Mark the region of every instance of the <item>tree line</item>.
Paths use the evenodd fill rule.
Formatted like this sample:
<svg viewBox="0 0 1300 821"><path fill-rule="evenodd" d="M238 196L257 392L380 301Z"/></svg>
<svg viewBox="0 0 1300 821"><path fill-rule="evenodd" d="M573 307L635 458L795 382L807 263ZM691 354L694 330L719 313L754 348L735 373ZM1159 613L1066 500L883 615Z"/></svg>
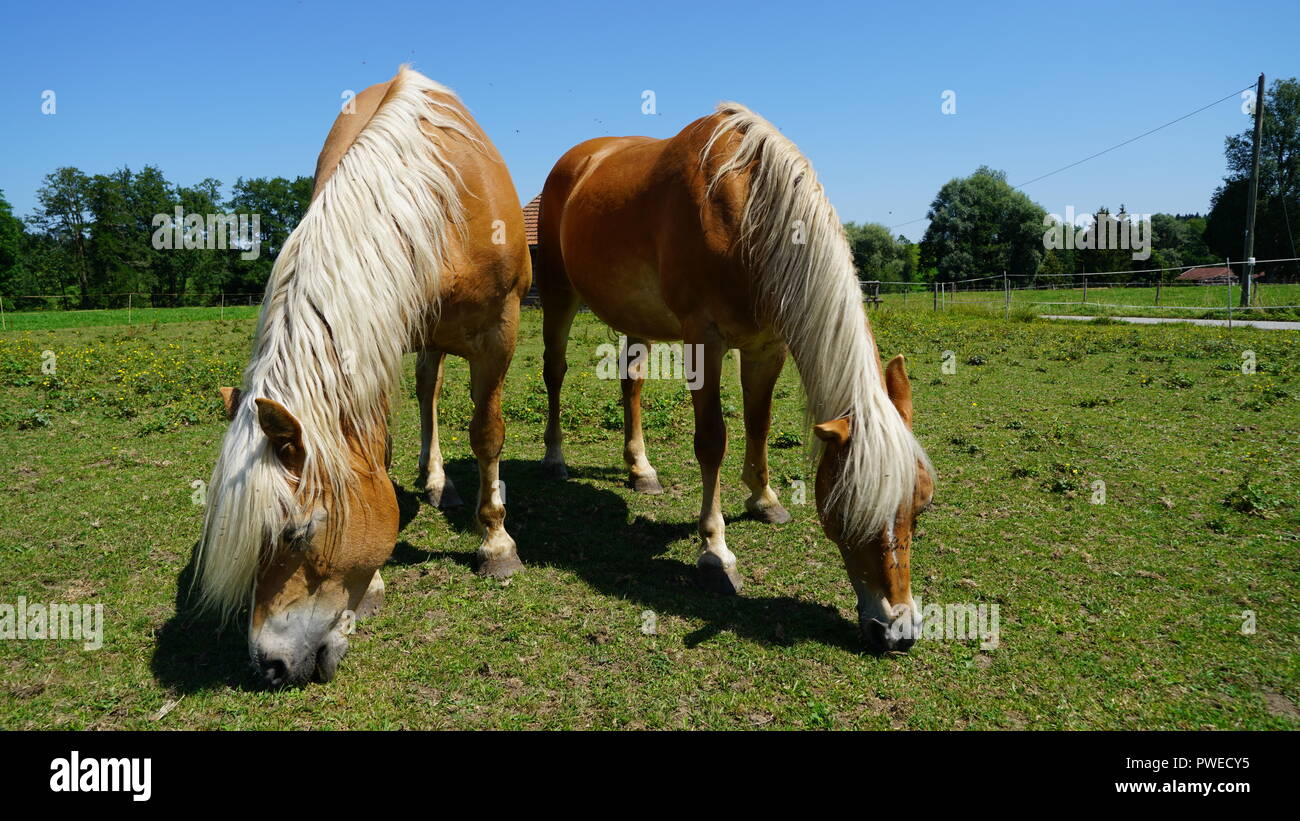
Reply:
<svg viewBox="0 0 1300 821"><path fill-rule="evenodd" d="M156 166L91 175L73 167L58 168L44 178L33 214L20 220L0 190L0 295L11 309L54 307L100 308L126 305L125 292L149 294L152 305L163 306L215 301L217 293L261 293L277 252L310 203L311 177L238 178L224 200L221 181L209 178L188 186L170 182ZM1184 267L1241 259L1251 161L1252 128L1225 139L1226 175L1211 197L1209 214L1156 214L1122 246L1091 240L1064 215L1053 215L1007 183L1005 173L986 167L944 184L928 208L929 227L918 243L878 223L846 223L845 230L860 279L917 283L961 280L1002 274L1065 281L1077 274L1116 271L1108 280L1149 282L1172 279ZM1295 258L1300 224L1300 82L1276 79L1266 95L1254 255L1259 259ZM210 232L212 226L188 228L180 215L258 215L255 257L243 245L178 242L161 245L159 231ZM1090 214L1094 225L1135 229L1123 204L1114 215L1104 205ZM1300 266L1293 262L1264 266L1269 279L1290 280L1300 276ZM55 295L55 300L18 298L36 294ZM1137 239L1146 247L1134 254Z"/></svg>
<svg viewBox="0 0 1300 821"><path fill-rule="evenodd" d="M89 175L74 167L61 167L44 177L33 215L20 221L0 190L0 292L12 309L55 307L98 308L125 306L127 293L146 294L155 307L214 302L218 293L260 293L264 288L277 252L307 209L313 187L310 176L239 178L224 199L221 181L209 178L190 186L173 183L155 166L146 166L137 172L125 167L108 174ZM192 228L185 220L191 217L207 226L212 215L256 215L256 254L247 246L225 243L213 249L207 241L207 228ZM172 243L172 232L187 241ZM55 298L23 299L31 295Z"/></svg>
<svg viewBox="0 0 1300 821"><path fill-rule="evenodd" d="M1007 274L1023 278L1063 281L1082 273L1119 272L1099 280L1111 282L1169 281L1187 267L1240 260L1243 255L1253 127L1225 139L1227 173L1210 198L1209 214L1151 214L1149 226L1138 226L1122 204L1114 214L1104 205L1071 226L1066 214L1052 214L1006 182L1006 173L983 166L969 176L948 181L938 192L928 211L929 225L920 243L913 243L880 224L845 225L860 277L865 280L916 282L952 281ZM1254 257L1261 260L1295 258L1300 228L1300 84L1294 78L1274 81L1265 96ZM1300 276L1300 263L1288 262L1262 266L1269 280L1294 280ZM1126 221L1130 225L1117 235L1129 234L1127 243L1097 242L1098 235L1110 238L1106 230L1084 228L1089 225L1120 229ZM1052 243L1054 230L1059 237L1071 232L1070 241ZM1135 238L1146 248L1133 248Z"/></svg>

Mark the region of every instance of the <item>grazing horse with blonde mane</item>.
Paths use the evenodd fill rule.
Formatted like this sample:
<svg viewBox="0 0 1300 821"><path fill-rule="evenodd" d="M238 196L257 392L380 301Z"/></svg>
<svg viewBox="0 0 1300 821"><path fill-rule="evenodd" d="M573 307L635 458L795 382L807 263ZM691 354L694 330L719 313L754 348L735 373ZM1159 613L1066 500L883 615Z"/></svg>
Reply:
<svg viewBox="0 0 1300 821"><path fill-rule="evenodd" d="M396 495L387 471L390 460L389 408L407 350L418 350L417 387L421 412L420 482L432 503L446 505L459 501L444 471L437 439L436 401L445 353L469 360L474 411L469 435L479 468L480 573L503 578L521 566L507 530L497 468L504 437L500 393L515 345L521 298L530 286L531 274L520 202L501 156L453 92L404 66L391 81L365 89L335 122L318 160L311 205L282 248L270 276L242 389L222 389L230 422L210 481L206 517L196 559L201 604L229 618L249 606L249 643L254 665L271 686L333 677L357 618L372 614L383 601L380 569L394 548L400 521Z"/></svg>
<svg viewBox="0 0 1300 821"><path fill-rule="evenodd" d="M694 375L695 450L703 480L698 566L707 585L730 594L742 588L734 555L725 542L718 481L727 441L719 390L723 358L729 348L739 349L746 443L742 478L750 491L745 510L762 521L780 524L790 518L769 483L767 448L772 392L788 352L793 356L807 395L807 412L817 437L816 502L825 533L838 544L858 601L859 625L873 649L906 649L919 634L921 615L910 590L910 549L917 515L930 504L935 471L911 431L911 391L901 355L882 371L845 234L807 159L768 122L740 104L724 103L671 138L622 137L589 140L561 157L545 183L540 203L538 284L544 310L545 378L550 399L544 466L554 478L566 478L558 402L566 368L565 352L573 316L584 301L605 323L627 335L627 344L680 340L693 347L703 376ZM640 398L645 368L628 368L621 376L625 427L624 457L634 489L644 493L662 492L656 472L648 460L641 429Z"/></svg>

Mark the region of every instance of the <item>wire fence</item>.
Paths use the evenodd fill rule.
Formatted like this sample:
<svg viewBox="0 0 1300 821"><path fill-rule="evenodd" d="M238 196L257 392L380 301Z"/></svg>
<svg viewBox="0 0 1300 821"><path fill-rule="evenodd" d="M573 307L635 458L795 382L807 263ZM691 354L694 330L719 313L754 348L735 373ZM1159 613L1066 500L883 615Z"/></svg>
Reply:
<svg viewBox="0 0 1300 821"><path fill-rule="evenodd" d="M124 313L128 324L135 318L142 318L161 310L216 309L218 318L224 319L226 310L261 306L264 292L165 293L161 292L111 292L88 295L98 304L92 307L82 307L82 296L75 294L49 294L0 296L0 330L8 330L14 314L59 312L79 315L110 314Z"/></svg>
<svg viewBox="0 0 1300 821"><path fill-rule="evenodd" d="M939 311L977 308L1008 316L1013 312L1052 312L1071 315L1132 313L1161 316L1188 315L1232 318L1234 313L1300 319L1300 283L1268 281L1268 277L1252 280L1250 305L1240 305L1241 286L1236 271L1245 270L1246 262L1226 260L1223 266L1231 273L1203 281L1180 280L1167 275L1188 271L1187 267L1080 273L1054 276L1000 274L931 283L864 281L862 287L866 304ZM217 309L217 318L225 319L226 308L260 307L264 292L206 292L202 293L118 292L89 295L99 305L84 308L77 293L0 296L0 330L9 330L12 314L55 311L83 315L124 313L127 323L152 316L155 311L181 309ZM1254 261L1254 267L1300 261L1298 257Z"/></svg>
<svg viewBox="0 0 1300 821"><path fill-rule="evenodd" d="M1202 269L1221 268L1227 271L1201 280L1181 280L1171 275L1189 271L1187 267L1095 272L1055 276L1001 274L924 284L918 283L863 282L866 304L942 311L979 309L1006 315L1025 312L1070 315L1121 315L1127 312L1145 316L1195 317L1233 319L1233 315L1300 320L1300 283L1275 281L1258 273L1261 265L1295 262L1299 257L1254 261L1254 276L1250 288L1250 304L1242 305L1240 275L1247 264L1229 260L1221 265L1196 267Z"/></svg>

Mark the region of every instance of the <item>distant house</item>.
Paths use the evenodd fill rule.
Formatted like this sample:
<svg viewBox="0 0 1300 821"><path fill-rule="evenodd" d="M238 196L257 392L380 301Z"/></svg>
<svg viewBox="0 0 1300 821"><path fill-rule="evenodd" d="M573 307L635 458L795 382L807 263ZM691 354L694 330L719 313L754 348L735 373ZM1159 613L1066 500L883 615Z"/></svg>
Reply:
<svg viewBox="0 0 1300 821"><path fill-rule="evenodd" d="M1202 285L1234 285L1238 283L1238 276L1227 266L1196 266L1188 269L1177 277L1175 281L1191 282ZM1256 281L1264 276L1264 272L1260 271L1252 275L1252 281Z"/></svg>
<svg viewBox="0 0 1300 821"><path fill-rule="evenodd" d="M523 209L525 230L533 272L533 284L523 301L523 305L535 305L540 302L536 282L536 273L539 264L538 253L538 219L540 208L540 193L530 201Z"/></svg>

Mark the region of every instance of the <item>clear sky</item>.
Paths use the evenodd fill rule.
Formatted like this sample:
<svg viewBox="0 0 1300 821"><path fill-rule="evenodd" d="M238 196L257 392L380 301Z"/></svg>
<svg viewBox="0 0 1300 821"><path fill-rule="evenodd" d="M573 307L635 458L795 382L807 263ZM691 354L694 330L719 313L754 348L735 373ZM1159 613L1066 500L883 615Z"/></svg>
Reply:
<svg viewBox="0 0 1300 821"><path fill-rule="evenodd" d="M214 3L8 3L0 36L0 186L20 217L30 213L43 175L64 164L93 174L154 163L174 182L191 184L212 176L229 186L238 176L308 175L345 91L386 80L404 60L458 92L506 158L524 202L537 194L552 164L569 146L598 135L670 136L726 98L743 102L775 123L811 158L842 219L899 225L922 217L941 184L987 163L1018 184L1143 132L1253 84L1257 75L1300 77L1300 2L1146 2L1108 4L792 2L505 2L226 2ZM1223 138L1249 126L1237 97L1180 123L1024 190L1051 213L1126 205L1131 213L1204 212L1224 171ZM42 91L56 92L57 114L41 114ZM656 94L657 114L641 114L645 89ZM941 94L956 94L956 114L943 115ZM924 221L895 229L917 240Z"/></svg>

